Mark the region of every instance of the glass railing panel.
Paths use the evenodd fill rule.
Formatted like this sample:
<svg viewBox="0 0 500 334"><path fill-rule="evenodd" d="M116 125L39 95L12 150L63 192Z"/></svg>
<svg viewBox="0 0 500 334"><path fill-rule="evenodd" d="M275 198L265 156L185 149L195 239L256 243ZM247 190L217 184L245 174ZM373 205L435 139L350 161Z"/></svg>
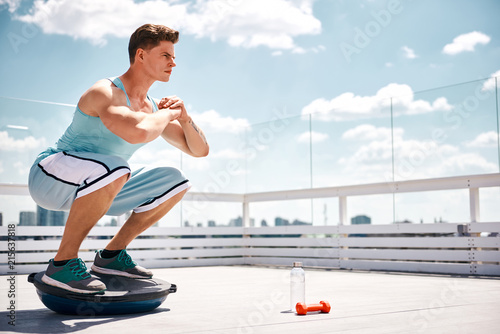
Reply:
<svg viewBox="0 0 500 334"><path fill-rule="evenodd" d="M22 196L0 195L0 211L2 226L6 226L8 224L15 224L21 226L64 226L66 222L68 214L67 212L59 211L53 211L42 208L35 203L30 196ZM119 223L120 218L113 216L105 216L97 222L97 226L115 226Z"/></svg>
<svg viewBox="0 0 500 334"><path fill-rule="evenodd" d="M315 187L384 182L388 179L392 180L392 142L391 119L391 95L401 90L400 85L391 84L372 94L360 95L355 92L346 92L339 95L330 100L320 99L314 101L303 110L311 113L313 176L313 183Z"/></svg>
<svg viewBox="0 0 500 334"><path fill-rule="evenodd" d="M182 201L180 205L182 212L182 216L178 218L182 221L182 227L214 227L243 226L242 207L241 203L215 202L203 200L205 197L201 196L193 201ZM179 227L175 225L165 225L168 226L172 226Z"/></svg>
<svg viewBox="0 0 500 334"><path fill-rule="evenodd" d="M151 167L173 167L182 170L181 166L182 166L181 160L182 160L181 154L179 150L174 148L163 139L158 137L157 139L143 146L134 153L128 162L132 171L146 166Z"/></svg>
<svg viewBox="0 0 500 334"><path fill-rule="evenodd" d="M301 117L297 116L254 125L246 132L245 147L247 164L246 193L307 188L311 186L310 162L309 125L308 120L304 121Z"/></svg>
<svg viewBox="0 0 500 334"><path fill-rule="evenodd" d="M319 199L312 199L312 221L314 226L324 226L339 225L339 198L321 198Z"/></svg>
<svg viewBox="0 0 500 334"><path fill-rule="evenodd" d="M386 106L379 109L380 116L373 118L355 116L356 119L343 119L327 121L324 117L312 116L312 152L313 183L314 187L322 187L384 182L392 179L392 153L390 111Z"/></svg>
<svg viewBox="0 0 500 334"><path fill-rule="evenodd" d="M480 222L500 222L500 212L499 208L500 198L500 187L493 187L489 188L481 188L479 191L479 202Z"/></svg>
<svg viewBox="0 0 500 334"><path fill-rule="evenodd" d="M208 156L199 158L192 157L186 154L182 154L182 169L186 176L191 182L193 186L192 191L206 192L211 193L244 193L246 166L244 146L244 132L247 128L238 128L233 130L235 132L205 132L210 146L210 152Z"/></svg>
<svg viewBox="0 0 500 334"><path fill-rule="evenodd" d="M29 169L38 154L49 146L52 146L70 123L74 110L73 106L60 105L16 100L12 99L0 98L0 137L1 141L0 148L0 161L1 165L0 172L0 183L18 183L27 184Z"/></svg>
<svg viewBox="0 0 500 334"><path fill-rule="evenodd" d="M499 172L500 151L498 133L498 90L492 78L414 93L409 86L399 85L392 95L390 90L372 97L352 96L350 105L341 105L341 99L330 101L327 107L296 117L275 117L272 121L233 129L216 130L209 126L204 130L211 147L209 157L193 158L168 145L160 138L138 150L129 162L133 170L142 165L171 166L182 169L193 185L192 191L214 193L247 193L349 185ZM0 97L0 183L27 184L29 168L37 155L48 146L54 145L71 121L75 106ZM369 216L373 223L389 223L394 221L431 222L442 220L455 222L468 220L468 193L461 191L348 197L348 220L357 216ZM338 225L338 198L307 200L252 203L251 217L257 227L263 220L274 226L276 217L319 225ZM237 223L241 214L241 204L202 201L185 201L159 222L160 226L183 226L186 221L192 226L224 226ZM4 196L0 208L5 222L19 221L20 212L36 212L36 206L28 196ZM481 189L480 204L482 221L499 221L497 206L500 194L497 187ZM461 209L451 213L443 199L455 196ZM107 221L99 221L100 225L108 225Z"/></svg>
<svg viewBox="0 0 500 334"><path fill-rule="evenodd" d="M274 201L250 203L250 215L251 221L256 227L265 226L312 225L311 207L312 203L310 199L304 199L302 200Z"/></svg>
<svg viewBox="0 0 500 334"><path fill-rule="evenodd" d="M456 190L446 190L427 192L403 193L395 195L395 221L401 223L462 223L470 221L469 192L467 189L458 189Z"/></svg>
<svg viewBox="0 0 500 334"><path fill-rule="evenodd" d="M430 90L399 98L407 102L400 102L398 107L393 101L394 117L394 148L395 180L423 179L475 174L492 173L499 172L499 167L496 99L495 90L486 85L489 80L479 80L447 87Z"/></svg>
<svg viewBox="0 0 500 334"><path fill-rule="evenodd" d="M37 225L37 216L36 218L37 207L36 203L32 200L30 196L20 196L0 195L0 213L2 217L2 226L6 226L9 224L20 224L26 226L33 225Z"/></svg>
<svg viewBox="0 0 500 334"><path fill-rule="evenodd" d="M347 225L356 224L390 224L394 221L393 204L394 199L392 194L386 194L382 195L375 195L357 196L347 197Z"/></svg>
<svg viewBox="0 0 500 334"><path fill-rule="evenodd" d="M495 91L489 84L492 80L479 80L421 92L412 95L401 96L399 102L393 97L394 169L394 177L396 181L449 177L462 175L494 173L499 171L499 167L496 98ZM464 190L403 194L395 194L395 221L408 221L415 223L452 222L462 222L469 221L469 193Z"/></svg>

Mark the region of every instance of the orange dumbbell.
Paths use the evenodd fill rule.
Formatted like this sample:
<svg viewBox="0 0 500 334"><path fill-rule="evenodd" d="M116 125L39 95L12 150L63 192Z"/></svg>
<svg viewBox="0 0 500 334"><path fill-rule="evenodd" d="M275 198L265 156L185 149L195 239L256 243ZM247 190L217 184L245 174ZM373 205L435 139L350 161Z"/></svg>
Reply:
<svg viewBox="0 0 500 334"><path fill-rule="evenodd" d="M310 312L320 311L322 313L329 313L330 309L331 309L330 304L326 301L320 301L320 303L319 304L315 304L307 305L303 303L298 303L296 304L296 308L297 314L302 315L304 315Z"/></svg>

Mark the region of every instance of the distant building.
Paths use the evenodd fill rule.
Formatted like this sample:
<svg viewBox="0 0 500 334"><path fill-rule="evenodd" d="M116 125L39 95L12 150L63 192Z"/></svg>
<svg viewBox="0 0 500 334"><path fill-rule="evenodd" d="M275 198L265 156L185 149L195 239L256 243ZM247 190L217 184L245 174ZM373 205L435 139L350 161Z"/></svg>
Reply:
<svg viewBox="0 0 500 334"><path fill-rule="evenodd" d="M243 226L243 220L241 216L238 217L230 220L229 225L229 226L234 227Z"/></svg>
<svg viewBox="0 0 500 334"><path fill-rule="evenodd" d="M216 222L213 220L209 220L208 223L208 227L214 227L216 226Z"/></svg>
<svg viewBox="0 0 500 334"><path fill-rule="evenodd" d="M296 219L292 222L292 225L312 225L312 223L311 223L300 221Z"/></svg>
<svg viewBox="0 0 500 334"><path fill-rule="evenodd" d="M352 217L351 220L351 225L364 225L371 224L371 218L365 215L357 215L359 216ZM351 234L348 236L353 237L366 237L369 235L365 234Z"/></svg>
<svg viewBox="0 0 500 334"><path fill-rule="evenodd" d="M275 220L275 226L286 226L290 225L289 221L280 217L276 217Z"/></svg>
<svg viewBox="0 0 500 334"><path fill-rule="evenodd" d="M0 212L0 226L3 226L3 213Z"/></svg>
<svg viewBox="0 0 500 334"><path fill-rule="evenodd" d="M397 224L412 224L413 222L407 219L406 219L402 221L397 221L393 223Z"/></svg>
<svg viewBox="0 0 500 334"><path fill-rule="evenodd" d="M367 224L371 224L371 218L365 215L359 215L352 218L351 219L351 224L354 225Z"/></svg>
<svg viewBox="0 0 500 334"><path fill-rule="evenodd" d="M54 211L48 210L37 205L36 225L41 226L64 226L66 222L67 218L67 213L63 211Z"/></svg>
<svg viewBox="0 0 500 334"><path fill-rule="evenodd" d="M291 224L289 220L280 217L276 217L275 220L275 226L287 226L294 225L294 226L301 225L313 225L310 223L301 221L297 219L295 219ZM263 226L265 226L261 224L263 223L260 224ZM267 227L267 222L266 225Z"/></svg>
<svg viewBox="0 0 500 334"><path fill-rule="evenodd" d="M31 211L21 211L19 214L19 226L35 226L36 224L36 216L35 212Z"/></svg>

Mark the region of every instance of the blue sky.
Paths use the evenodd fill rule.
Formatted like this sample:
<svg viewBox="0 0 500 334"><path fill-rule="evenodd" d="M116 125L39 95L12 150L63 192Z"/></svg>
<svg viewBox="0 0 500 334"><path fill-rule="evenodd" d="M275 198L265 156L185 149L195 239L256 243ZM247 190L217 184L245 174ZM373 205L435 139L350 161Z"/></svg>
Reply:
<svg viewBox="0 0 500 334"><path fill-rule="evenodd" d="M247 164L255 172L245 175L232 173L231 185L224 184L222 191L257 191L318 186L383 181L388 162L384 156L390 124L387 118L387 103L381 101L389 96L399 96L394 100L396 153L414 152L424 145L433 155L411 173L400 164L401 179L421 178L498 171L498 159L494 145L496 130L494 116L477 113L466 119L469 131L457 130L457 122L464 121L456 111L466 95L490 84L487 108L492 112L491 80L453 88L414 94L421 91L500 75L500 2L495 0L399 0L330 0L263 0L135 1L131 0L83 1L58 0L38 1L0 0L0 54L2 79L0 85L1 125L16 124L30 128L31 137L17 138L14 129L0 137L3 147L27 148L31 155L54 141L71 119L72 108L63 104L74 105L85 90L98 79L122 74L128 67L127 45L129 36L139 25L148 22L165 24L179 30L182 36L176 47L177 65L169 83L155 84L149 93L155 97L177 95L184 99L190 110L212 139L212 157L207 160L184 160L185 168L197 174L211 169L212 177L199 176L198 191L209 187L227 159L241 159L238 146L232 138L250 124L264 124L276 118L293 117L285 124L288 130L275 135L274 149L266 149L266 143L256 143L257 158ZM0 169L0 182L24 183L30 156L10 161L4 148ZM170 150L143 150L131 163L150 162L161 156L170 161L178 161L178 156ZM438 142L426 131L420 131L419 125L434 124L448 136L446 142ZM313 113L314 151L300 144L308 139L308 113ZM290 183L290 177L279 179L290 162L294 161L294 183ZM12 98L47 101L64 105L29 104ZM310 165L302 156L313 157L315 175L311 181ZM277 143L289 141L297 143L285 150ZM265 162L281 154L282 158L271 166ZM276 172L266 173L272 166ZM476 165L463 162L474 160Z"/></svg>

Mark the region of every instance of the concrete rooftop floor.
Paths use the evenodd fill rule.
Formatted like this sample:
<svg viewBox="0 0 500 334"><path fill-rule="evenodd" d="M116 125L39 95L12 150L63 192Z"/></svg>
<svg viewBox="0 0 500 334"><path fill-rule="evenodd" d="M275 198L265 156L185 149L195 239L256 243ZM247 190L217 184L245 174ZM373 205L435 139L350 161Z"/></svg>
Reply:
<svg viewBox="0 0 500 334"><path fill-rule="evenodd" d="M289 311L289 268L246 266L221 266L160 269L153 269L155 277L177 284L178 293L170 294L162 305L152 312L143 314L89 317L63 315L52 312L41 303L32 284L27 282L27 275L17 275L16 300L16 327L8 325L8 314L4 311L8 305L6 276L1 277L0 292L1 296L0 328L1 332L26 333L111 333L115 334L136 333L304 333L500 333L500 279L490 278L474 278L377 272L358 272L342 270L323 270L306 268L306 303L315 303L327 299L333 308L329 314L309 314L301 317Z"/></svg>

